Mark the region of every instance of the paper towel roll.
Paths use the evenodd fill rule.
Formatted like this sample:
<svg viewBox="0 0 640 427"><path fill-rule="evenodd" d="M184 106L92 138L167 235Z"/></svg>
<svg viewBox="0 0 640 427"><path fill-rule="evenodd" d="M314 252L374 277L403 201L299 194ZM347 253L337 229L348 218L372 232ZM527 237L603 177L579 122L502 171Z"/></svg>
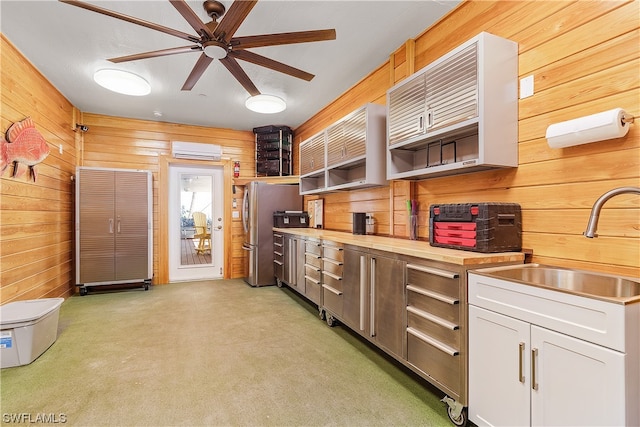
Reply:
<svg viewBox="0 0 640 427"><path fill-rule="evenodd" d="M610 139L623 137L627 134L629 127L629 123L623 122L623 118L626 113L621 107L614 109L568 121L550 125L547 129L546 136L549 146L553 148L561 148Z"/></svg>

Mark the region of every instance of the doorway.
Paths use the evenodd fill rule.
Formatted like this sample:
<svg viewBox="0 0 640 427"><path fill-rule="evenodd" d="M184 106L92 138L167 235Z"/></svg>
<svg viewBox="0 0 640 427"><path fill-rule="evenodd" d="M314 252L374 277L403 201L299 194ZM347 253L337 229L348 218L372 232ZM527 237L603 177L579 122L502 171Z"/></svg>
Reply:
<svg viewBox="0 0 640 427"><path fill-rule="evenodd" d="M168 229L169 263L169 282L195 280L223 278L224 249L223 192L224 168L220 166L207 167L178 165L169 165L169 200L168 215L169 225Z"/></svg>

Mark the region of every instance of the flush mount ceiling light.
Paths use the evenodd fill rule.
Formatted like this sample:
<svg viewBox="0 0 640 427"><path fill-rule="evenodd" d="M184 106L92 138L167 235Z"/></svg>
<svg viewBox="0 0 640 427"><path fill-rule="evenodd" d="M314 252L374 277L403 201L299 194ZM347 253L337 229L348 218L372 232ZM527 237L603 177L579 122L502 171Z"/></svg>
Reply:
<svg viewBox="0 0 640 427"><path fill-rule="evenodd" d="M94 81L106 89L122 94L136 96L143 96L149 94L151 90L149 83L143 78L133 73L124 70L108 69L102 69L94 72Z"/></svg>
<svg viewBox="0 0 640 427"><path fill-rule="evenodd" d="M250 110L255 112L267 114L277 113L286 110L286 104L284 100L276 96L270 95L261 94L259 95L253 96L247 99L245 103L246 107Z"/></svg>

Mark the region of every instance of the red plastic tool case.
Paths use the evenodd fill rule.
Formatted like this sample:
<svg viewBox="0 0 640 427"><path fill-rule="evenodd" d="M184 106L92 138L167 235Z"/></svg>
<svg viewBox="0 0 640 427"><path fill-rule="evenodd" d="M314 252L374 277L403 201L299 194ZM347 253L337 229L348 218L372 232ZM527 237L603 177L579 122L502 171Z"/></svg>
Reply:
<svg viewBox="0 0 640 427"><path fill-rule="evenodd" d="M511 203L467 203L463 204L443 204L430 206L430 244L433 246L489 253L493 252L520 251L522 244L522 222L520 205Z"/></svg>

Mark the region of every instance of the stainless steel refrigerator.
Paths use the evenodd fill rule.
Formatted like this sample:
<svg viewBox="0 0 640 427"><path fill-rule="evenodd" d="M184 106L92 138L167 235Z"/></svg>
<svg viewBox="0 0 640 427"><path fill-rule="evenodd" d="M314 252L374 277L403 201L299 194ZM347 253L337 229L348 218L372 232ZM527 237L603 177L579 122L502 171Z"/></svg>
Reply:
<svg viewBox="0 0 640 427"><path fill-rule="evenodd" d="M299 192L299 184L273 184L254 181L248 183L245 189L243 204L243 223L245 234L243 249L246 253L245 270L247 274L245 281L252 286L265 286L275 284L273 257L274 250L273 243L273 214L277 211L302 211L303 199Z"/></svg>

